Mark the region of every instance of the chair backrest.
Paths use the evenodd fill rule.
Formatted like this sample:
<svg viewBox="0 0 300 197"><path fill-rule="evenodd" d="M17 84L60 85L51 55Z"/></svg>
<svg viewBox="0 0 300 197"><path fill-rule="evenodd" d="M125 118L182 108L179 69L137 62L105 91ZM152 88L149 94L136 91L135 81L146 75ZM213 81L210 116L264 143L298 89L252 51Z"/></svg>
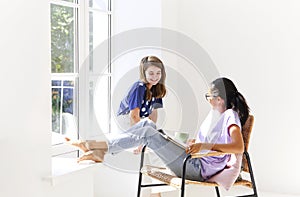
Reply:
<svg viewBox="0 0 300 197"><path fill-rule="evenodd" d="M245 151L248 151L249 143L252 130L254 122L254 117L253 115L249 115L248 119L247 120L242 129L242 133L244 142ZM242 167L243 165L243 171L249 172L248 166L247 164L247 160L245 156L243 156Z"/></svg>

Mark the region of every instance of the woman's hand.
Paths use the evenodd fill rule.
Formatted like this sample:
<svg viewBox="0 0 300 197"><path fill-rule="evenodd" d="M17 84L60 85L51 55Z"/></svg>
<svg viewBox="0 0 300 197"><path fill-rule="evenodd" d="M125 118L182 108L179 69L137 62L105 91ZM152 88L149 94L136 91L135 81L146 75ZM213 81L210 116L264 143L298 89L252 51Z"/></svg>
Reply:
<svg viewBox="0 0 300 197"><path fill-rule="evenodd" d="M201 150L202 144L203 143L196 143L189 145L190 146L186 149L186 153L190 154L197 153Z"/></svg>
<svg viewBox="0 0 300 197"><path fill-rule="evenodd" d="M202 150L213 150L214 144L206 143L194 143L190 145L189 146L186 150L186 153L191 154L197 153L201 151Z"/></svg>
<svg viewBox="0 0 300 197"><path fill-rule="evenodd" d="M189 147L186 149L186 153L191 154L199 152L201 150L210 150L222 152L231 153L242 153L244 149L244 144L241 131L238 125L231 125L229 129L229 131L231 138L231 142L227 144L221 144L201 143L196 143L189 145L188 143Z"/></svg>
<svg viewBox="0 0 300 197"><path fill-rule="evenodd" d="M194 139L188 139L187 141L187 145L190 146L195 143L196 140Z"/></svg>
<svg viewBox="0 0 300 197"><path fill-rule="evenodd" d="M134 150L133 151L134 154L138 154L141 153L142 149L143 149L143 145L140 145L139 147Z"/></svg>

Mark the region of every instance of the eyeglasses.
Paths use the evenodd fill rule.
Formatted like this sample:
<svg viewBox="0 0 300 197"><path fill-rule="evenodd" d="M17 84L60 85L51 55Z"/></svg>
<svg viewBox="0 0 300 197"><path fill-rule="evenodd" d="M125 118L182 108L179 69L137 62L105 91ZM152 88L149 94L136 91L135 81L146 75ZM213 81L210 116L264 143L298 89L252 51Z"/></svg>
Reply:
<svg viewBox="0 0 300 197"><path fill-rule="evenodd" d="M210 93L206 93L205 96L205 97L207 101L211 98L215 98L219 96L217 95L211 95Z"/></svg>

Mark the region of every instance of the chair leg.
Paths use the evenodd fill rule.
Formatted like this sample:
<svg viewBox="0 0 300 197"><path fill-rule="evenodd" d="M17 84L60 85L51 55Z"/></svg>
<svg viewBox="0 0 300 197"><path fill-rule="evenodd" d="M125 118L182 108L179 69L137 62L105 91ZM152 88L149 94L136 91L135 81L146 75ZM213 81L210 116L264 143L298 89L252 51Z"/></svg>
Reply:
<svg viewBox="0 0 300 197"><path fill-rule="evenodd" d="M143 174L142 175L141 170L144 164L144 155L146 147L147 146L144 146L141 153L140 167L139 170L139 177L138 186L137 197L140 197L141 191L142 178Z"/></svg>
<svg viewBox="0 0 300 197"><path fill-rule="evenodd" d="M215 186L215 192L216 190L217 197L220 197L220 194L218 186Z"/></svg>
<svg viewBox="0 0 300 197"><path fill-rule="evenodd" d="M182 173L182 177L180 178L182 178L181 191L181 197L184 197L185 191L185 180L186 176L185 178L186 174L186 164L187 162L191 157L190 153L184 160L183 163Z"/></svg>
<svg viewBox="0 0 300 197"><path fill-rule="evenodd" d="M253 193L254 191L253 196L258 197L257 189L256 186L253 172L251 163L249 153L246 151L244 151L244 155L246 156L248 166L251 180L252 183Z"/></svg>

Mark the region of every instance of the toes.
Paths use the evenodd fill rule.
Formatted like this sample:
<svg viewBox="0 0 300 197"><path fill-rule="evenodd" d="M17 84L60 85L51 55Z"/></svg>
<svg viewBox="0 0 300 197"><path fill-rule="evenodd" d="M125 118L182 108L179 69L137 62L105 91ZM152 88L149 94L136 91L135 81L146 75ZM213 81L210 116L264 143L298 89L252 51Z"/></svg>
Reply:
<svg viewBox="0 0 300 197"><path fill-rule="evenodd" d="M67 137L65 137L65 138L66 141L70 141L71 139Z"/></svg>
<svg viewBox="0 0 300 197"><path fill-rule="evenodd" d="M77 159L77 161L78 163L82 161L88 160L92 160L90 155L82 155L81 157Z"/></svg>
<svg viewBox="0 0 300 197"><path fill-rule="evenodd" d="M102 162L102 160L98 157L95 155L93 151L88 151L79 158L78 158L77 162L79 162L87 160L91 160L95 162Z"/></svg>
<svg viewBox="0 0 300 197"><path fill-rule="evenodd" d="M66 143L70 145L72 145L78 148L84 152L88 152L89 150L87 146L86 147L86 142L78 140L79 141L73 141L68 138L66 138Z"/></svg>

